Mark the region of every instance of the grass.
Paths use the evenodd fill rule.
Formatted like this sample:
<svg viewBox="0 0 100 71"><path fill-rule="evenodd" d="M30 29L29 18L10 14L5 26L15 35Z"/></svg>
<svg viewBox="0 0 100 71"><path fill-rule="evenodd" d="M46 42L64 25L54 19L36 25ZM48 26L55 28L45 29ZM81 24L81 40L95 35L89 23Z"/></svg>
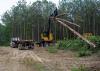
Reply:
<svg viewBox="0 0 100 71"><path fill-rule="evenodd" d="M74 67L70 70L73 71L100 71L100 68L96 67L87 67L83 65L79 66L81 67Z"/></svg>
<svg viewBox="0 0 100 71"><path fill-rule="evenodd" d="M5 47L10 46L10 42L2 42L1 44L0 42L0 46L7 46Z"/></svg>
<svg viewBox="0 0 100 71"><path fill-rule="evenodd" d="M35 63L34 66L34 68L38 71L47 71L41 63Z"/></svg>
<svg viewBox="0 0 100 71"><path fill-rule="evenodd" d="M88 70L84 67L86 66L81 65L81 66L77 68L75 67L70 70L72 71L86 71Z"/></svg>
<svg viewBox="0 0 100 71"><path fill-rule="evenodd" d="M57 53L58 51L57 47L55 46L56 47L52 46L48 46L50 47L47 47L47 51L50 53Z"/></svg>
<svg viewBox="0 0 100 71"><path fill-rule="evenodd" d="M88 56L92 55L92 51L90 50L86 47L81 47L81 49L80 47L78 51L76 51L78 57Z"/></svg>
<svg viewBox="0 0 100 71"><path fill-rule="evenodd" d="M70 71L87 71L84 69L76 68L72 68L72 70Z"/></svg>

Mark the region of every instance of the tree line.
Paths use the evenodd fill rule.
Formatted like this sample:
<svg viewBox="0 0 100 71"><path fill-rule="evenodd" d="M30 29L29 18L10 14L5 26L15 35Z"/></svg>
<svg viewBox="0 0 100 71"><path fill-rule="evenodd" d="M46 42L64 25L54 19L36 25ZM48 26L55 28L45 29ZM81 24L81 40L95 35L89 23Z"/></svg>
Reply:
<svg viewBox="0 0 100 71"><path fill-rule="evenodd" d="M25 39L33 39L37 41L41 40L40 39L40 36L43 31L47 30L48 26L48 19L51 13L55 10L56 6L53 2L45 0L40 1L38 0L37 1L32 3L33 4L26 4L28 3L24 0L21 0L17 2L17 5L12 6L12 8L4 13L2 17L2 21L5 26L0 25L0 45L4 45L5 43L9 43L11 37L15 37L20 36L20 38ZM66 13L66 15L60 17L72 22L73 22L81 26L81 28L79 28L72 26L75 30L79 31L81 34L86 33L92 33L94 35L100 35L99 27L100 25L100 0L70 0L72 1L66 0L63 0L59 1L58 9L58 13L60 14L62 13ZM66 38L70 38L74 37L72 33L67 29L61 25L54 21L52 21L50 27L51 25L51 32L54 34L55 40L60 40Z"/></svg>

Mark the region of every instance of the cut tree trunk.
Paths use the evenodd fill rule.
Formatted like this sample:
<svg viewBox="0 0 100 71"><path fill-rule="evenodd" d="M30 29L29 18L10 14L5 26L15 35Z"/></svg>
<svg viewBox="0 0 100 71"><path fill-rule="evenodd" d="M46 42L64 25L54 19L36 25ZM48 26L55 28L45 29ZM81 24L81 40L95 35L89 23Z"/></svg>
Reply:
<svg viewBox="0 0 100 71"><path fill-rule="evenodd" d="M60 18L58 18L60 19L56 18L57 22L58 22L62 25L67 28L80 38L86 42L91 46L96 47L96 45L85 38L80 34L76 31L66 24L62 22ZM71 22L70 21L70 23L71 23Z"/></svg>

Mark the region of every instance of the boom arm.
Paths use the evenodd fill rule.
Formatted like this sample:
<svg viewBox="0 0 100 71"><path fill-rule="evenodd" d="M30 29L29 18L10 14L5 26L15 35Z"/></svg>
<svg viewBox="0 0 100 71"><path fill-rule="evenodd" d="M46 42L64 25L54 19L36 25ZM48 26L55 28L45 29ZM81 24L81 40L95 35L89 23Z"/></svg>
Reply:
<svg viewBox="0 0 100 71"><path fill-rule="evenodd" d="M64 22L71 24L71 25L77 26L77 27L81 27L79 25L76 24L60 18L56 18L65 14L66 13L58 15L57 7L52 15L52 16L49 17L49 21L50 19L55 19L57 22L59 22L60 24L69 29L70 31L72 31L75 35L77 35L77 36L89 44L90 46L96 47L96 45L94 43L91 42L82 36L83 36L66 24ZM49 23L50 24L50 23ZM50 25L49 26L50 26Z"/></svg>

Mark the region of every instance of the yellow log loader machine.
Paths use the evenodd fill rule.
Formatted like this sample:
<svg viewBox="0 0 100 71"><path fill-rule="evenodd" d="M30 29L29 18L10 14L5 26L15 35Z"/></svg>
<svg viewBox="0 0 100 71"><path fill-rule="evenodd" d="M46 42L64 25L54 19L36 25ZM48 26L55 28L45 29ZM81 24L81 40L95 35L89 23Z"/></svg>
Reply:
<svg viewBox="0 0 100 71"><path fill-rule="evenodd" d="M48 46L50 43L54 43L54 38L53 34L50 29L51 29L51 17L56 17L58 14L57 7L52 14L50 14L48 21L48 29L46 30L42 33L41 34L41 40L40 45L41 43L44 47L47 43Z"/></svg>

